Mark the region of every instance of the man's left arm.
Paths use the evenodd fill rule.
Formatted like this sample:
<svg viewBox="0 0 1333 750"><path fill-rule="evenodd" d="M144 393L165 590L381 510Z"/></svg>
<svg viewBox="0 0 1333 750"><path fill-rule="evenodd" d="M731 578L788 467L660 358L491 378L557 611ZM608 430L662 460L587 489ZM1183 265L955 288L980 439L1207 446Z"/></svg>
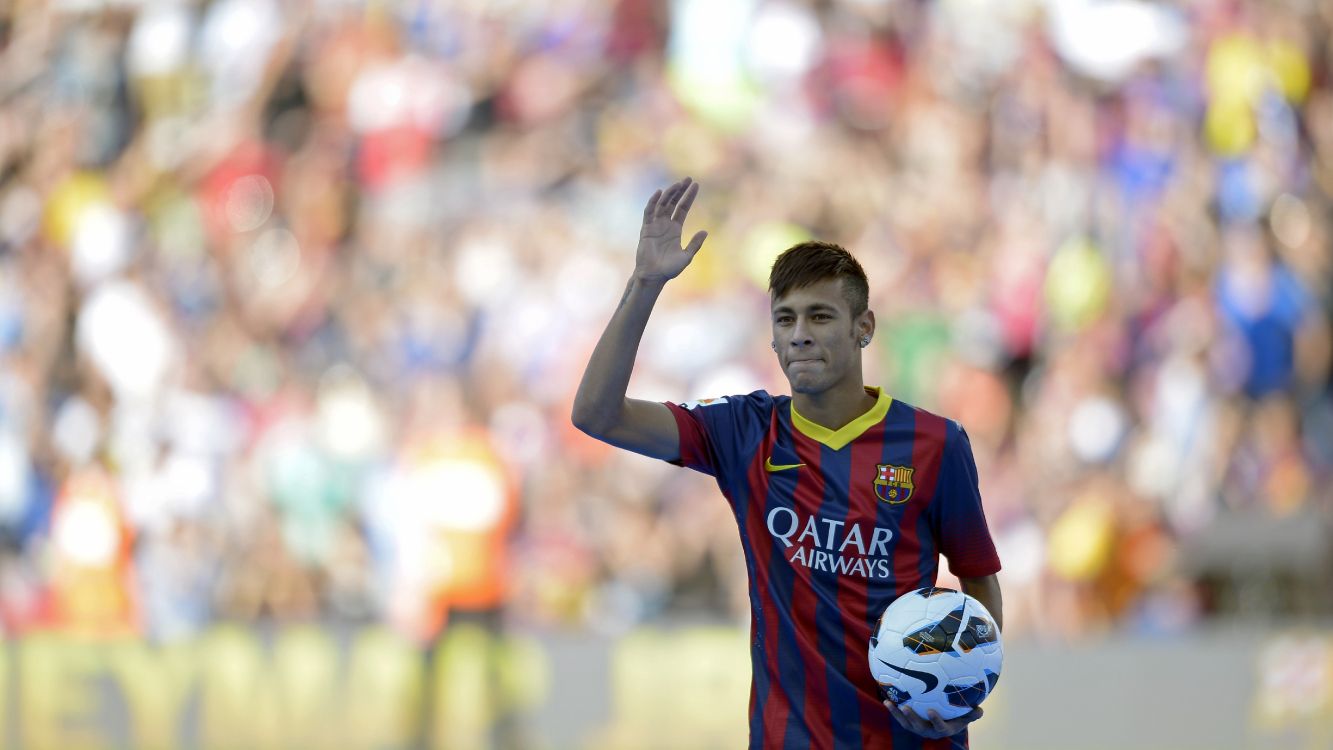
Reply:
<svg viewBox="0 0 1333 750"><path fill-rule="evenodd" d="M996 619L996 626L1002 630L1002 599L996 573L973 577L958 575L960 570L964 572L998 571L999 560L989 533L982 508L977 470L966 432L958 425L955 438L949 440L950 449L945 452L941 470L944 502L931 504L933 529L940 542L940 551L949 561L950 571L958 576L963 592L978 599ZM943 738L957 733L982 716L982 708L976 707L969 713L952 720L945 721L932 708L925 717L899 707L886 699L885 704L899 724L915 734L928 738Z"/></svg>
<svg viewBox="0 0 1333 750"><path fill-rule="evenodd" d="M994 617L998 628L1003 631L1002 596L996 573L987 576L975 578L960 578L960 582L963 593L967 594L979 600Z"/></svg>

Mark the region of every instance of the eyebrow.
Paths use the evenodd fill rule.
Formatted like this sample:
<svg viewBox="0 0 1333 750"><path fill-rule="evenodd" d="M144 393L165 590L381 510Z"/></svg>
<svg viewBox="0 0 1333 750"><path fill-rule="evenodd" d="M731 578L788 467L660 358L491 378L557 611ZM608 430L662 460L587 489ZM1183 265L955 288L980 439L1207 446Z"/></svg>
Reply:
<svg viewBox="0 0 1333 750"><path fill-rule="evenodd" d="M823 311L836 312L839 310L834 306L826 303L814 303L806 307L807 312ZM772 314L785 313L794 313L795 309L789 306L784 305L773 309Z"/></svg>

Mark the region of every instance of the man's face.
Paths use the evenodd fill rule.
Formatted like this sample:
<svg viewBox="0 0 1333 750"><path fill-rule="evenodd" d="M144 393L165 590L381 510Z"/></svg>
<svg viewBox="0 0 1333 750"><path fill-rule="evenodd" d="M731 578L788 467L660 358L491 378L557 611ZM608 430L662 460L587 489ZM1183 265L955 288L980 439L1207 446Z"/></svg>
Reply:
<svg viewBox="0 0 1333 750"><path fill-rule="evenodd" d="M840 279L826 279L810 285L789 291L784 297L771 301L773 339L780 364L789 381L793 393L814 394L824 392L849 376L856 377L860 372L859 337L873 332L873 314L867 312L853 319Z"/></svg>

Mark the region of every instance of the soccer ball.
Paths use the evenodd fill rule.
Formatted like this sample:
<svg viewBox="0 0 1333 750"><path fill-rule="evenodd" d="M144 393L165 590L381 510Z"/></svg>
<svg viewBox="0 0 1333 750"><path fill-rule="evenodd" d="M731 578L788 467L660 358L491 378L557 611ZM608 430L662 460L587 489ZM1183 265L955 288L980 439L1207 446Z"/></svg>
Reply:
<svg viewBox="0 0 1333 750"><path fill-rule="evenodd" d="M977 599L949 588L928 587L915 590L899 597L883 612L870 640L868 657L872 674L890 699L901 707L911 707L924 719L932 708L946 721L968 713L988 696L999 679L1003 655L998 628L993 617Z"/></svg>

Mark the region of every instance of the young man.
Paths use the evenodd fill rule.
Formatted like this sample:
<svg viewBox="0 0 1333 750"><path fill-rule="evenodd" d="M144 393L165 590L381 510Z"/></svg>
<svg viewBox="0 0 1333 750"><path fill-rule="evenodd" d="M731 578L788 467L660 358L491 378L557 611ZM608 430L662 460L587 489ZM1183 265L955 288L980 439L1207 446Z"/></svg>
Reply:
<svg viewBox="0 0 1333 750"><path fill-rule="evenodd" d="M646 207L634 272L619 306L592 355L575 400L572 420L583 432L614 445L714 475L735 513L750 579L753 678L750 705L751 748L892 748L896 750L967 748L966 725L982 715L980 708L954 721L919 716L881 699L867 662L868 640L880 612L899 595L936 582L939 555L944 555L966 592L976 597L1000 620L999 563L982 510L968 437L958 424L906 404L862 383L861 352L875 333L875 316L867 308L868 286L862 267L840 246L807 242L787 250L774 264L770 281L773 346L794 395L774 397L763 391L678 405L643 401L625 397L635 355L653 305L667 282L681 273L701 247L707 232L699 232L682 248L682 227L699 187L688 178L653 194Z"/></svg>

